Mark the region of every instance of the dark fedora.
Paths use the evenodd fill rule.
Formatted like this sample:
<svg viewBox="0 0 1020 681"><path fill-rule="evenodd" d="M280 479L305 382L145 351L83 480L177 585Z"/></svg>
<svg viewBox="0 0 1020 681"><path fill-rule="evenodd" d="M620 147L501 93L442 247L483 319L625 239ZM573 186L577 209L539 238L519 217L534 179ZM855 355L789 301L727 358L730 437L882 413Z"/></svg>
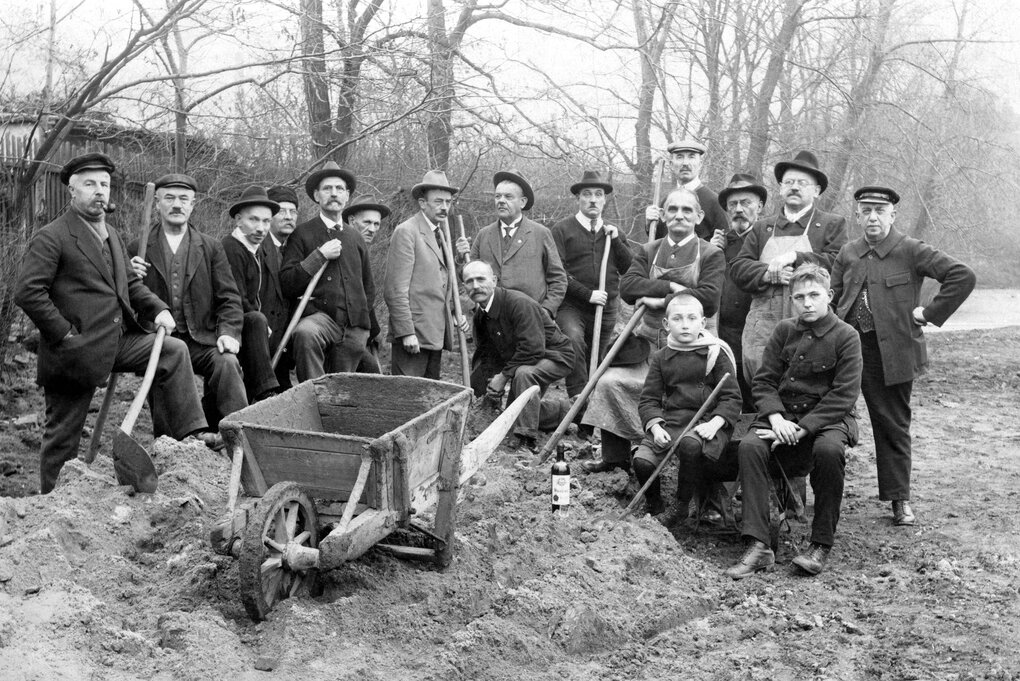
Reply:
<svg viewBox="0 0 1020 681"><path fill-rule="evenodd" d="M170 173L162 176L157 179L154 184L157 190L163 188L174 187L186 188L198 193L197 182L189 175L178 173Z"/></svg>
<svg viewBox="0 0 1020 681"><path fill-rule="evenodd" d="M77 156L68 161L62 168L59 176L62 184L68 185L71 176L79 172L90 170L102 170L112 175L115 169L115 165L109 157L104 154L97 152Z"/></svg>
<svg viewBox="0 0 1020 681"><path fill-rule="evenodd" d="M900 201L900 197L896 191L890 188L874 185L859 187L853 194L855 201L863 203L887 203L895 205Z"/></svg>
<svg viewBox="0 0 1020 681"><path fill-rule="evenodd" d="M374 195L362 195L341 211L342 219L345 223L350 216L364 210L373 210L380 212L380 219L386 219L391 213L389 208L382 204L374 202Z"/></svg>
<svg viewBox="0 0 1020 681"><path fill-rule="evenodd" d="M231 218L236 217L237 213L244 208L249 206L258 205L268 207L274 216L280 209L280 204L270 199L264 187L258 186L251 186L244 190L237 202L231 205L229 212Z"/></svg>
<svg viewBox="0 0 1020 681"><path fill-rule="evenodd" d="M430 170L424 174L422 181L411 188L411 192L412 198L416 199L420 198L426 191L434 189L444 190L454 194L459 193L459 188L450 185L446 175L442 170Z"/></svg>
<svg viewBox="0 0 1020 681"><path fill-rule="evenodd" d="M782 182L783 176L787 170L792 169L800 170L809 174L815 177L820 187L820 194L826 190L828 182L827 175L819 169L817 158L814 153L808 150L800 150L792 161L780 161L775 166L775 176L777 181Z"/></svg>
<svg viewBox="0 0 1020 681"><path fill-rule="evenodd" d="M278 203L287 202L292 203L296 208L298 205L298 197L296 192L292 187L286 186L279 185L268 188L267 195L269 199Z"/></svg>
<svg viewBox="0 0 1020 681"><path fill-rule="evenodd" d="M505 181L514 183L520 187L524 196L527 200L523 210L529 210L534 206L535 199L533 190L530 184L518 170L514 169L509 171L501 171L494 174L493 179L493 184L494 188L500 183Z"/></svg>
<svg viewBox="0 0 1020 681"><path fill-rule="evenodd" d="M766 188L758 183L757 179L753 175L742 173L737 173L732 176L727 186L719 192L718 201L721 207L725 209L729 196L734 193L744 191L753 193L759 197L763 204L767 202L767 198L768 194Z"/></svg>
<svg viewBox="0 0 1020 681"><path fill-rule="evenodd" d="M601 175L598 171L590 170L585 170L581 180L570 187L570 190L573 195L578 195L582 189L591 187L603 189L606 194L613 193L613 188L611 184L603 180Z"/></svg>
<svg viewBox="0 0 1020 681"><path fill-rule="evenodd" d="M318 188L322 180L328 177L336 177L341 179L345 182L349 195L353 195L356 187L356 180L354 175L350 172L339 167L335 162L329 161L320 169L310 174L305 183L306 195L315 201L314 193Z"/></svg>

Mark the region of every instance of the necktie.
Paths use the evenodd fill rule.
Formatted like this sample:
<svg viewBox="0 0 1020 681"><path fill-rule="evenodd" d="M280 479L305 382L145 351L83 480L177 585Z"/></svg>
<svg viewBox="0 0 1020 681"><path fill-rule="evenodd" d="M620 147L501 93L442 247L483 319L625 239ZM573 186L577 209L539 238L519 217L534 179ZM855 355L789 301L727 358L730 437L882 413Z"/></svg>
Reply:
<svg viewBox="0 0 1020 681"><path fill-rule="evenodd" d="M502 241L503 254L507 253L512 242L512 238L510 229L504 229L504 235Z"/></svg>
<svg viewBox="0 0 1020 681"><path fill-rule="evenodd" d="M595 219L591 219L591 231L593 234L597 233L598 227L598 221L596 217Z"/></svg>

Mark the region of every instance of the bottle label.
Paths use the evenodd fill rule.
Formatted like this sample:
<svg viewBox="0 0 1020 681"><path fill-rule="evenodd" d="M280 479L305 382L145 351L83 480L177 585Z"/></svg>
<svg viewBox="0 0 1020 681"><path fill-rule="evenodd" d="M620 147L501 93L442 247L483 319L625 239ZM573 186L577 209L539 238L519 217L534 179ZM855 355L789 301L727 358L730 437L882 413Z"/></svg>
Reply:
<svg viewBox="0 0 1020 681"><path fill-rule="evenodd" d="M552 503L558 505L565 506L570 504L570 475L552 475Z"/></svg>

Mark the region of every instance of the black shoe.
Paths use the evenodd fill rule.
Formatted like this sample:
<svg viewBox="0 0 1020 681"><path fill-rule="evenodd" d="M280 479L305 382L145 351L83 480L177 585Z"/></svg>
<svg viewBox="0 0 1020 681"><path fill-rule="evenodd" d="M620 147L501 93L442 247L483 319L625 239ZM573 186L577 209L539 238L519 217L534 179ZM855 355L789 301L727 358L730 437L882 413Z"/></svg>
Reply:
<svg viewBox="0 0 1020 681"><path fill-rule="evenodd" d="M892 501L893 523L897 526L913 526L916 522L915 517L908 501L904 500Z"/></svg>
<svg viewBox="0 0 1020 681"><path fill-rule="evenodd" d="M511 443L511 448L519 450L524 449L528 450L533 454L538 452L537 438L533 436L519 435L515 435Z"/></svg>
<svg viewBox="0 0 1020 681"><path fill-rule="evenodd" d="M818 544L812 542L807 551L794 558L792 562L803 571L811 575L817 575L824 569L831 547Z"/></svg>
<svg viewBox="0 0 1020 681"><path fill-rule="evenodd" d="M629 470L628 464L624 462L614 462L601 459L600 460L586 461L581 464L581 469L587 473L603 473L612 471L616 469L620 469L625 471Z"/></svg>
<svg viewBox="0 0 1020 681"><path fill-rule="evenodd" d="M775 565L775 554L765 543L752 539L748 544L744 554L736 564L724 571L725 575L737 580L750 576L756 573L773 569Z"/></svg>
<svg viewBox="0 0 1020 681"><path fill-rule="evenodd" d="M645 509L648 514L654 517L663 514L666 509L665 503L659 494L651 495L650 494L646 496L646 504Z"/></svg>
<svg viewBox="0 0 1020 681"><path fill-rule="evenodd" d="M668 529L670 529L679 523L685 520L689 517L689 502L683 503L678 500L655 519Z"/></svg>

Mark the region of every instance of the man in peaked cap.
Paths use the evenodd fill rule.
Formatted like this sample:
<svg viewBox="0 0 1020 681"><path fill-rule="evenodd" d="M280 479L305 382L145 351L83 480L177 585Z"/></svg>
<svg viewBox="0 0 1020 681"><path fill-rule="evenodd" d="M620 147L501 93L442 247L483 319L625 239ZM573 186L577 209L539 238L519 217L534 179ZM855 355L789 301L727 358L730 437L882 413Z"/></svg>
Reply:
<svg viewBox="0 0 1020 681"><path fill-rule="evenodd" d="M286 244L280 278L285 296L294 304L301 298L316 272L325 267L294 332L292 350L299 382L316 378L329 371L354 372L365 350L371 327L370 313L375 301L375 287L366 245L359 232L342 224L342 212L356 186L354 175L329 161L322 169L311 174L305 184L306 193L319 205L319 215L297 226Z"/></svg>
<svg viewBox="0 0 1020 681"><path fill-rule="evenodd" d="M26 252L15 292L15 303L23 309L40 331L37 383L45 389L46 419L40 454L40 490L44 495L53 489L64 463L76 457L81 434L95 388L106 384L112 371L144 372L156 337L141 326L142 319L173 332L176 323L167 306L128 270L127 251L118 232L105 221L114 164L103 154L94 153L74 158L63 167L60 177L71 193L69 210L34 234ZM185 344L168 336L162 346L152 390L159 403L168 405L168 433L179 440L207 429Z"/></svg>
<svg viewBox="0 0 1020 681"><path fill-rule="evenodd" d="M859 188L854 194L857 221L864 235L843 246L836 257L832 270L832 285L837 316L855 328L860 336L863 358L862 390L868 409L874 434L880 500L891 502L894 525L914 526L915 518L910 503L911 441L910 431L912 381L926 369L927 355L922 327L930 323L940 327L967 298L975 286L976 279L972 270L961 262L923 242L900 233L894 226L899 195L892 188L871 185ZM926 276L941 283L940 291L928 305L920 305L921 284Z"/></svg>
<svg viewBox="0 0 1020 681"><path fill-rule="evenodd" d="M590 351L593 341L596 306L604 307L599 338L599 357L605 353L618 315L620 278L628 269L632 260L632 253L617 227L606 223L602 215L607 196L613 191L612 185L604 180L597 171L586 170L580 181L570 187L571 193L576 197L579 209L577 213L555 224L551 229L562 262L567 274L567 293L557 315L557 323L574 345L574 368L565 380L569 397L580 395L587 381ZM607 268L605 290L599 289L601 262L607 239L610 244L610 256Z"/></svg>
<svg viewBox="0 0 1020 681"><path fill-rule="evenodd" d="M390 319L388 337L392 345L391 374L423 377L436 379L440 377L442 351L453 349L453 331L449 303L451 293L458 294L449 290L449 268L455 265L447 262L442 244L443 236L441 223L447 219L454 195L460 190L450 184L444 172L434 169L424 174L422 181L411 188L411 196L419 203L420 211L393 229L389 244L384 291ZM456 322L467 327L462 318Z"/></svg>
<svg viewBox="0 0 1020 681"><path fill-rule="evenodd" d="M168 174L156 179L156 203L159 220L147 236L146 261L139 257L140 240L136 239L129 246L132 267L150 290L169 306L176 324L173 336L186 342L195 374L203 377L205 386L202 403L209 425L215 429L223 417L248 405L239 356L243 325L243 315L240 297L221 242L199 231L189 220L196 203L197 184L192 177L182 174ZM154 431L158 435L169 431L167 406L155 399L152 404ZM209 439L206 443L218 448L222 442Z"/></svg>
<svg viewBox="0 0 1020 681"><path fill-rule="evenodd" d="M265 251L262 247L270 232L273 216L280 208L278 203L270 199L262 187L254 186L246 189L228 211L235 224L233 232L222 239L223 247L240 295L244 317L241 348L239 355L249 402L254 402L278 393L280 385L271 363L271 328L263 308L262 296L268 278Z"/></svg>
<svg viewBox="0 0 1020 681"><path fill-rule="evenodd" d="M816 207L816 198L827 189L828 177L820 169L817 159L812 152L803 149L793 159L779 162L775 167L775 177L779 184L783 207L779 215L758 221L746 238L740 252L730 265L729 272L736 285L753 296L742 338L743 369L747 382L752 383L766 344L779 321L792 315L788 283L795 268L809 261L830 270L836 254L847 240L846 219L842 216L825 212Z"/></svg>
<svg viewBox="0 0 1020 681"><path fill-rule="evenodd" d="M472 244L462 237L457 240L457 250L459 255L469 255L470 260L483 260L491 266L501 287L522 292L537 302L552 320L555 316L567 289L567 278L551 232L548 228L526 217L523 213L533 208L535 197L531 185L518 170L496 172L493 178L496 212L499 219L480 229Z"/></svg>
<svg viewBox="0 0 1020 681"><path fill-rule="evenodd" d="M698 237L707 241L715 234L725 234L727 227L726 215L718 206L716 193L704 185L700 177L707 148L704 144L692 139L670 142L667 146L673 182L662 191L663 201L672 189L684 187L696 193L705 216L695 229ZM657 239L665 236L667 229L662 217L661 206L648 206L646 210L646 221L658 221L655 227Z"/></svg>
<svg viewBox="0 0 1020 681"><path fill-rule="evenodd" d="M733 175L728 185L719 193L718 203L726 212L730 227L724 232L717 232L712 236L711 243L722 250L727 264L732 263L742 248L744 242L758 218L767 200L767 191L753 175L737 173ZM751 305L751 295L737 286L728 270L725 276L719 308L718 336L728 344L733 352L737 365L737 377L743 400L743 411L751 413L754 409L750 386L741 369L742 362L741 343L747 315Z"/></svg>
<svg viewBox="0 0 1020 681"><path fill-rule="evenodd" d="M388 207L375 201L373 196L365 195L357 199L344 209L342 215L344 222L361 233L366 245L370 245L381 227L382 221L392 213ZM382 370L378 355L379 347L379 336L381 328L378 322L374 305L370 311L370 332L365 351L357 367L358 373L370 373L381 374Z"/></svg>

